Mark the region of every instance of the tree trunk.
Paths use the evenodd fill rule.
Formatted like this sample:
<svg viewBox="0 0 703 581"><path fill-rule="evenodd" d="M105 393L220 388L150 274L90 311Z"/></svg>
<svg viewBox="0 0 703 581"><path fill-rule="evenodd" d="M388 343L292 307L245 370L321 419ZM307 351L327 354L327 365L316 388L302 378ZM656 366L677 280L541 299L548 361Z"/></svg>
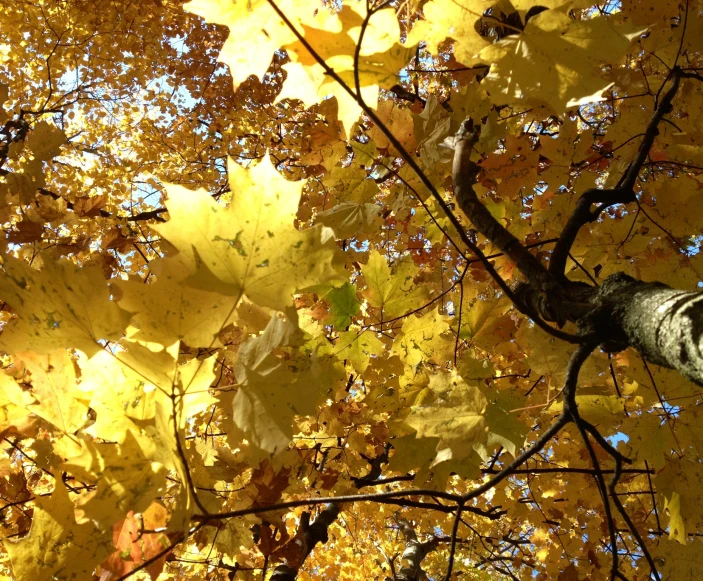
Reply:
<svg viewBox="0 0 703 581"><path fill-rule="evenodd" d="M638 350L647 361L674 369L695 383L703 386L703 292L693 292L678 290L656 282L649 283L636 280L622 273L608 276L591 301L595 308L594 312L586 317L583 330L596 332L605 339L604 349L616 351L631 346Z"/></svg>
<svg viewBox="0 0 703 581"><path fill-rule="evenodd" d="M277 565L269 581L295 581L302 564L318 542L324 544L328 539L328 528L336 519L340 511L339 504L330 503L320 513L313 523L309 524L310 514L306 512L301 515L301 521L296 536L289 542L294 542L300 546L295 563Z"/></svg>
<svg viewBox="0 0 703 581"><path fill-rule="evenodd" d="M635 163L627 169L622 186L609 190L594 189L585 192L579 200L579 208L558 240L549 270L519 242L482 204L473 188L481 168L470 158L479 135L479 128L469 119L465 120L456 138L453 172L454 193L460 207L475 227L513 261L526 280L515 287L514 296L510 289L504 290L522 312L528 314L545 329L544 321L555 321L560 327L567 321L574 321L582 335L588 335L606 351L620 351L631 345L649 362L674 369L695 383L703 386L703 293L673 289L661 283L639 281L623 273L617 273L608 277L600 287L568 280L562 271L566 257L581 227L597 218L604 209L615 204L632 202L634 198L632 187L657 132L657 125L668 111L679 84L677 75L649 123ZM548 332L558 337L560 332L547 328ZM577 336L565 337L561 337L576 342ZM493 276L499 281L499 275L494 272ZM597 210L590 209L596 203Z"/></svg>
<svg viewBox="0 0 703 581"><path fill-rule="evenodd" d="M405 521L400 520L398 524L403 534L406 541L406 547L401 558L401 568L394 577L394 581L420 581L427 578L421 567L421 562L425 557L436 545L435 539L425 543L419 542L414 529Z"/></svg>

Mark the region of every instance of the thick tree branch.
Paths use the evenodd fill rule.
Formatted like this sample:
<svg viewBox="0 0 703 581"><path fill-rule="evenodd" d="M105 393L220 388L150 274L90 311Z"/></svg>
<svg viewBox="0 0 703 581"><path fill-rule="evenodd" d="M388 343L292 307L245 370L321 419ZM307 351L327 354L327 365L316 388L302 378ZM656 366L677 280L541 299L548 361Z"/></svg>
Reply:
<svg viewBox="0 0 703 581"><path fill-rule="evenodd" d="M531 318L541 327L557 337L573 343L581 343L592 338L578 337L550 328L541 318L551 321L555 321L561 326L568 320L576 320L588 312L591 308L587 303L568 297L563 286L534 255L529 252L504 226L497 221L479 199L474 189L476 178L480 170L479 166L471 160L471 154L479 134L479 128L470 118L465 120L456 136L453 169L454 194L459 206L479 232L487 238L515 263L518 269L527 280L508 295L519 310Z"/></svg>
<svg viewBox="0 0 703 581"><path fill-rule="evenodd" d="M398 525L405 540L405 548L402 554L400 568L394 577L394 581L418 581L425 578L425 574L421 567L421 563L425 556L436 547L439 539L433 538L427 542L420 542L414 529L406 520L399 520Z"/></svg>
<svg viewBox="0 0 703 581"><path fill-rule="evenodd" d="M295 544L297 549L287 564L277 565L269 581L295 581L299 571L306 558L318 543L325 544L328 540L328 528L336 519L340 512L339 503L330 503L321 511L316 519L310 525L310 513L304 512L301 516L297 533L289 542Z"/></svg>
<svg viewBox="0 0 703 581"><path fill-rule="evenodd" d="M649 283L636 280L622 273L618 273L607 278L597 292L593 299L594 311L581 322L581 327L602 337L608 338L603 348L610 351L616 351L632 346L649 362L675 369L698 385L703 385L703 292L688 292L671 288L661 283Z"/></svg>
<svg viewBox="0 0 703 581"><path fill-rule="evenodd" d="M532 318L539 327L554 336L571 343L582 343L585 339L581 337L560 331L552 328L537 315L535 310L528 307L517 297L476 244L472 241L458 218L414 158L386 126L373 109L366 104L361 95L354 91L311 45L305 37L294 25L274 0L267 0L271 7L316 61L324 70L326 74L341 86L357 103L364 112L374 123L399 153L401 157L415 173L423 184L428 190L437 204L457 231L463 243L473 252L483 265L486 270L506 295L522 313Z"/></svg>
<svg viewBox="0 0 703 581"><path fill-rule="evenodd" d="M480 126L475 126L470 118L465 120L456 136L453 172L454 195L460 208L469 219L476 229L496 246L515 263L520 272L525 276L532 286L547 292L552 291L558 287L556 280L549 274L546 267L532 254L526 250L518 240L501 224L479 200L474 188L480 167L469 158L478 139Z"/></svg>

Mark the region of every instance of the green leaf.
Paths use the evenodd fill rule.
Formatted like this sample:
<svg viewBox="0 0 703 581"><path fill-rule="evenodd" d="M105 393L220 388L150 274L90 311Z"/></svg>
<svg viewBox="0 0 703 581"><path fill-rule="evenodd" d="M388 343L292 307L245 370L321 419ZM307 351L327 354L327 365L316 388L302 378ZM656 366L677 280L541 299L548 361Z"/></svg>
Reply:
<svg viewBox="0 0 703 581"><path fill-rule="evenodd" d="M341 287L333 288L324 295L324 298L330 302L330 315L326 321L332 325L338 330L344 330L350 325L352 318L359 314L361 304L357 297L357 293L356 286L346 282Z"/></svg>

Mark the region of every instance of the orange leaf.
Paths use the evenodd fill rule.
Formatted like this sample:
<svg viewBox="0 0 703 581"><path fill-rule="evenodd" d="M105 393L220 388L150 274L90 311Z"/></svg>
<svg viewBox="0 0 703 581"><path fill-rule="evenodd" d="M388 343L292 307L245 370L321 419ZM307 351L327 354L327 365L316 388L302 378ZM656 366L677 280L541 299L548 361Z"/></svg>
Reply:
<svg viewBox="0 0 703 581"><path fill-rule="evenodd" d="M119 577L127 574L146 561L156 556L170 544L169 539L165 533L157 532L152 532L165 526L168 519L168 510L160 504L154 501L144 513L136 515L131 510L124 519L113 526L113 543L116 551L110 555L102 565L103 569L110 571ZM158 560L146 567L147 571L152 579L158 578L162 570L167 556L165 552Z"/></svg>

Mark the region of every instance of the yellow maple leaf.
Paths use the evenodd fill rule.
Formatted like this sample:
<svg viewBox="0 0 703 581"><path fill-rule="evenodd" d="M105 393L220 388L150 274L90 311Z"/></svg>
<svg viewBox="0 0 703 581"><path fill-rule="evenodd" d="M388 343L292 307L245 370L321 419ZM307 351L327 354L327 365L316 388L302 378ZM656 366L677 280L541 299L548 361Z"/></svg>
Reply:
<svg viewBox="0 0 703 581"><path fill-rule="evenodd" d="M286 181L268 159L250 169L245 169L230 160L228 168L234 199L227 208L218 205L207 192L201 189L194 192L177 185L167 185L170 221L153 227L181 252L180 258L194 273L187 282L200 289L238 297L245 295L257 304L283 311L293 304L293 294L315 284L338 278L335 256L337 250L332 230L319 226L300 231L293 227L303 183Z"/></svg>
<svg viewBox="0 0 703 581"><path fill-rule="evenodd" d="M521 34L510 36L481 50L478 56L485 62L491 63L491 70L482 85L489 93L494 103L510 100L546 103L558 114L563 114L570 107L602 100L601 94L612 84L600 76L596 68L601 62L613 62L625 54L632 40L642 33L643 29L635 30L624 25L614 25L609 19L595 18L578 21L569 17L566 10L546 10L530 19Z"/></svg>
<svg viewBox="0 0 703 581"><path fill-rule="evenodd" d="M364 93L364 99L370 106L375 107L378 99L379 88L389 88L398 82L400 75L400 70L405 67L414 56L416 51L414 46L406 47L397 43L385 51L366 55L360 55L358 62L358 69L354 69L354 60L352 55L338 55L327 60L328 64L337 71L346 84L353 87L355 83L355 74L359 79L360 87L368 88L368 92ZM327 77L326 82L329 90L339 98L341 90L336 82Z"/></svg>
<svg viewBox="0 0 703 581"><path fill-rule="evenodd" d="M9 352L30 350L42 354L61 348L73 347L91 355L103 348L97 341L101 339L114 340L120 338L129 321L130 314L111 301L107 284L100 268L91 266L79 267L67 261L54 261L45 256L42 270L36 270L23 261L6 255L3 259L3 269L0 273L0 298L14 308L17 315L4 329L0 341L3 349Z"/></svg>
<svg viewBox="0 0 703 581"><path fill-rule="evenodd" d="M658 499L658 503L662 503L669 511L669 529L670 538L678 540L681 544L685 544L687 540L687 534L696 530L703 517L703 510L698 493L698 485L703 475L699 462L685 457L667 459L664 468L658 472L654 479Z"/></svg>
<svg viewBox="0 0 703 581"><path fill-rule="evenodd" d="M84 364L86 388L93 391L91 406L96 412L98 421L88 430L100 438L110 437L121 444L134 437L136 441L125 448L125 458L131 462L140 457L143 483L149 482L149 490L160 485L160 466L174 471L183 484L174 498L174 515L170 521L175 528L186 527L193 508L193 501L190 488L185 485L187 467L178 451L177 437L182 440L186 426L199 414L212 406L215 401L208 390L214 379L213 368L217 355L204 360L193 359L184 365L178 365L172 354L177 344L166 350L154 352L137 343L124 341L115 354L104 351ZM103 510L96 500L95 511Z"/></svg>
<svg viewBox="0 0 703 581"><path fill-rule="evenodd" d="M405 319L400 333L394 340L391 353L399 356L407 366L414 367L424 361L442 365L446 364L451 356L453 346L453 342L443 334L450 330L446 317L440 314L437 308L420 317L412 316Z"/></svg>
<svg viewBox="0 0 703 581"><path fill-rule="evenodd" d="M495 450L501 446L514 457L518 456L518 451L522 448L529 428L517 418L513 410L524 406L524 398L507 392L501 392L493 389L483 391L487 401L485 420L487 432L485 446L482 442L475 445L475 449L485 462Z"/></svg>
<svg viewBox="0 0 703 581"><path fill-rule="evenodd" d="M0 435L3 435L10 431L16 431L20 433L24 433L29 431L35 423L34 417L30 416L31 410L30 405L36 401L29 392L22 389L15 380L3 372L0 375Z"/></svg>
<svg viewBox="0 0 703 581"><path fill-rule="evenodd" d="M414 471L420 474L420 478L425 475L436 455L436 450L439 443L439 438L432 438L428 437L418 438L415 433L395 438L392 441L394 452L390 462L390 468L401 473L406 473Z"/></svg>
<svg viewBox="0 0 703 581"><path fill-rule="evenodd" d="M612 395L579 395L575 398L579 410L579 414L587 421L604 430L621 419L625 407L623 398ZM563 408L563 401L555 401L545 410L549 413L560 413Z"/></svg>
<svg viewBox="0 0 703 581"><path fill-rule="evenodd" d="M236 298L192 288L183 283L189 273L183 270L179 260L153 261L150 265L151 271L157 275L156 283L146 284L130 281L117 281L116 285L122 290L122 296L117 303L126 310L134 313L133 322L140 330L130 337L140 340L157 342L165 346L182 340L191 347L209 347L213 345L220 330L230 322L236 305Z"/></svg>
<svg viewBox="0 0 703 581"><path fill-rule="evenodd" d="M695 542L691 542L684 544L678 542L674 542L665 538L661 538L654 549L653 554L659 571L664 579L696 579L703 575L703 553L700 548L699 543Z"/></svg>
<svg viewBox="0 0 703 581"><path fill-rule="evenodd" d="M369 255L368 263L361 268L368 289L364 293L370 306L381 309L383 319L393 318L410 312L414 309L420 307L427 299L426 290L421 286L415 284L414 280L419 274L419 270L408 257L401 260L392 268L388 265L385 257L374 249Z"/></svg>
<svg viewBox="0 0 703 581"><path fill-rule="evenodd" d="M372 107L376 107L380 88L389 88L399 81L399 73L415 55L415 42L410 47L399 44L400 29L397 17L392 10L385 9L376 11L370 15L366 27L361 26L368 14L362 2L344 6L334 16L338 21L327 20L325 30L300 24L306 40L317 54L340 76L347 86L355 90L357 77L362 100ZM338 118L346 128L350 129L361 113L361 109L355 97L351 96L336 80L332 79L299 40L284 47L296 62L285 65L289 77L279 98L300 98L307 104L314 104L316 94L318 99L330 94L336 97L339 103ZM355 54L359 66L355 68ZM365 34L361 38L362 28Z"/></svg>
<svg viewBox="0 0 703 581"><path fill-rule="evenodd" d="M266 0L191 0L183 8L202 17L208 22L225 25L230 29L230 33L220 53L219 60L229 66L235 89L250 75L254 74L263 79L275 51L296 39L293 33L280 18ZM334 23L333 17L320 3L307 0L279 0L277 4L295 26L300 26L304 23L320 25L324 22L330 21ZM254 50L242 50L242 42L254 47Z"/></svg>
<svg viewBox="0 0 703 581"><path fill-rule="evenodd" d="M438 53L438 44L449 37L455 41L455 52L457 60L467 65L476 60L474 55L490 43L481 36L475 26L485 10L490 7L491 2L477 2L473 0L433 0L425 5L423 9L425 18L416 23L407 38L407 44L415 44L421 41L426 41L429 52Z"/></svg>
<svg viewBox="0 0 703 581"><path fill-rule="evenodd" d="M14 577L17 581L51 581L59 579L63 581L83 581L92 577L94 568L111 552L112 531L100 532L91 524L77 525L74 515L74 506L62 481L58 479L51 497L37 499L29 535L16 542L5 541L5 546L12 561Z"/></svg>
<svg viewBox="0 0 703 581"><path fill-rule="evenodd" d="M33 413L51 423L64 433L72 434L86 423L88 416L88 407L85 395L76 388L76 378L74 364L65 348L46 356L40 356L30 353L22 354L21 359L31 373L32 387L32 393L38 402L28 407Z"/></svg>
<svg viewBox="0 0 703 581"><path fill-rule="evenodd" d="M434 396L434 401L426 405L412 406L411 411L405 422L416 430L418 438L440 438L439 448L451 448L454 452L461 451L460 457L471 453L473 444L484 441L486 436L485 412L487 403L485 397L477 387L467 385L459 375L441 372L431 376L429 386Z"/></svg>
<svg viewBox="0 0 703 581"><path fill-rule="evenodd" d="M379 216L382 208L375 204L357 204L349 202L343 202L328 210L319 213L317 217L319 222L333 229L337 239L345 239L364 234L373 233L379 229L381 220Z"/></svg>
<svg viewBox="0 0 703 581"><path fill-rule="evenodd" d="M122 364L109 351L103 351L89 359L80 361L82 375L80 389L90 396L90 406L96 413L96 421L84 431L96 437L110 441L120 441L129 430L138 430L138 422L152 421L155 414L155 405L153 389L138 370ZM159 365L163 355L152 352L152 362Z"/></svg>
<svg viewBox="0 0 703 581"><path fill-rule="evenodd" d="M93 521L102 530L111 530L112 525L122 519L129 510L140 512L148 507L154 499L161 493L166 481L166 471L163 465L148 458L148 443L146 451L142 449L139 439L131 432L127 432L121 443L100 444L87 439L82 440L83 453L64 462L60 467L86 482L96 482L97 489L80 500L77 507L77 522L81 524Z"/></svg>
<svg viewBox="0 0 703 581"><path fill-rule="evenodd" d="M240 349L235 371L240 386L233 400L234 420L238 427L255 447L269 454L278 454L286 448L292 437L293 416L314 414L321 397L336 386L344 377L334 358L299 352L280 359L271 352L288 342L286 335L279 332L280 326L273 321L262 335L248 340Z"/></svg>
<svg viewBox="0 0 703 581"><path fill-rule="evenodd" d="M373 331L367 330L360 333L352 330L340 333L338 342L335 345L335 352L339 358L345 358L349 360L354 368L358 373L363 373L367 368L371 361L372 357L380 357L383 355L384 345Z"/></svg>
<svg viewBox="0 0 703 581"><path fill-rule="evenodd" d="M183 365L178 365L178 384L175 391L175 399L176 409L179 419L179 429L184 429L188 421L198 414L205 412L214 404L215 400L210 393L209 389L215 379L214 367L217 361L217 354L203 360L193 359Z"/></svg>

